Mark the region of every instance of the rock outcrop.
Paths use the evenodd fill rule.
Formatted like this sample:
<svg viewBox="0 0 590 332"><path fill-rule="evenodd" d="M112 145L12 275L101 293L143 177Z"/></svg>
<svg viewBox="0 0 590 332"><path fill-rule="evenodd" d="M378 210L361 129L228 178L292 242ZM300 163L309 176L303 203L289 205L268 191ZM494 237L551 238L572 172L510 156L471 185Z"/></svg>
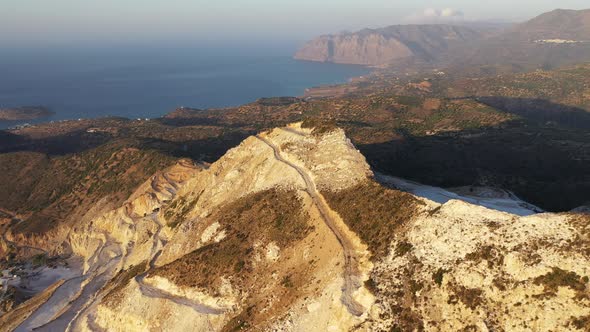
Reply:
<svg viewBox="0 0 590 332"><path fill-rule="evenodd" d="M589 328L590 302L587 277L590 273L588 230L590 216L540 214L522 217L487 209L460 201L453 200L441 205L433 204L431 212L415 219L403 233L398 234L392 243L389 255L375 265L371 279L376 288L378 307L384 319L367 324L370 331L387 331L396 327L402 330L451 331L469 330L478 331L583 331Z"/></svg>

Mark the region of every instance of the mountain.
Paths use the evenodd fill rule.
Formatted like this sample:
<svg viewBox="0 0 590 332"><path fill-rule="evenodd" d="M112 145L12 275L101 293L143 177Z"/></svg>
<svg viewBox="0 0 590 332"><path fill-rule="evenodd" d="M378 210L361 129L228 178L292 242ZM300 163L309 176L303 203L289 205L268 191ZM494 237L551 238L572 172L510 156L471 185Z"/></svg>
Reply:
<svg viewBox="0 0 590 332"><path fill-rule="evenodd" d="M590 218L580 213L535 214L534 208L508 193L486 188L455 188L455 193L373 173L363 156L340 129L330 124L297 123L252 135L208 167L185 161L158 171L136 189L126 201L107 210L99 202L73 225L61 224L64 243L34 242L24 246L8 229L2 238L3 246L15 257L33 256L34 269L27 265L12 268L34 297L19 304L0 317L1 330L82 331L91 330L136 331L155 330L212 331L312 331L316 330L365 331L563 329L583 331L588 328L590 245L587 231ZM9 215L2 224L26 222Z"/></svg>
<svg viewBox="0 0 590 332"><path fill-rule="evenodd" d="M400 25L377 29L367 29L354 33L349 33L322 36L305 44L295 55L295 59L303 60L349 64L356 64L374 66L384 66L399 61L410 59L417 61L431 62L441 60L451 52L483 38L484 34L477 30L462 26L438 25Z"/></svg>
<svg viewBox="0 0 590 332"><path fill-rule="evenodd" d="M582 10L570 10L558 9L553 11L540 15L526 22L516 26L504 34L505 38L511 38L521 40L533 40L531 41L556 39L590 42L590 9Z"/></svg>
<svg viewBox="0 0 590 332"><path fill-rule="evenodd" d="M577 64L590 61L590 10L556 10L541 15L528 21L508 29L503 34L486 39L478 45L474 45L476 50L466 56L456 59L453 68L489 66L507 67L512 71L525 71L538 68L548 69L560 66Z"/></svg>
<svg viewBox="0 0 590 332"><path fill-rule="evenodd" d="M412 69L419 70L448 67L445 71L452 72L467 72L491 74L498 72L521 72L538 68L549 69L564 65L570 65L590 61L590 10L566 10L558 9L541 15L524 23L508 26L502 29L471 26L429 25L402 25L376 29L366 29L358 32L322 36L307 43L295 54L295 59L314 61L386 67L399 71Z"/></svg>

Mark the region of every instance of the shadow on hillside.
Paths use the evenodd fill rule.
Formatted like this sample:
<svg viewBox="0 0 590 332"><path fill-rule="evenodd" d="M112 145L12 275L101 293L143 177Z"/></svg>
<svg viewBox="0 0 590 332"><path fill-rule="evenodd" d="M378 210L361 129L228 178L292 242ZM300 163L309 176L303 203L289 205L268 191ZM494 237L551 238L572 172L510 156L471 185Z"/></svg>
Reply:
<svg viewBox="0 0 590 332"><path fill-rule="evenodd" d="M187 140L176 142L159 139L144 139L138 147L144 149L156 150L164 154L177 158L189 158L201 162L213 163L221 157L230 149L237 146L251 134L245 133L240 133L236 132L220 137L216 137L194 140Z"/></svg>
<svg viewBox="0 0 590 332"><path fill-rule="evenodd" d="M411 136L406 133L403 139L383 143L359 145L358 147L374 169L381 172L431 185L442 187L450 187L472 185L485 185L499 187L513 191L524 200L550 211L567 211L590 202L590 141L585 131L545 127L523 126L513 122L500 128L486 128L447 133L430 136Z"/></svg>
<svg viewBox="0 0 590 332"><path fill-rule="evenodd" d="M204 117L194 116L189 117L167 118L162 118L155 120L164 125L176 127L191 126L219 126L232 127L232 128L241 126L240 124L234 125L229 125L222 120L214 117L210 117L202 116Z"/></svg>
<svg viewBox="0 0 590 332"><path fill-rule="evenodd" d="M114 137L107 135L96 135L90 138L80 133L73 133L37 140L25 139L15 140L11 142L0 142L0 154L15 152L32 152L46 154L52 156L63 156L98 149L108 146L116 146L120 149L129 148L135 148L143 150L155 150L163 154L178 158L189 158L200 161L213 162L223 155L229 149L236 146L249 135L248 133L232 132L219 137L213 137L201 139L189 139L177 141L146 137Z"/></svg>
<svg viewBox="0 0 590 332"><path fill-rule="evenodd" d="M0 130L0 153L21 152L35 152L42 153L52 156L60 156L82 152L98 148L106 144L128 140L139 142L132 144L133 147L143 149L157 149L163 153L176 157L186 157L211 162L225 153L228 149L237 145L244 139L261 131L276 127L284 126L291 121L277 121L266 119L253 120L251 123L237 122L232 123L223 118L224 114L219 114L219 119L213 116L201 117L190 116L169 119L163 118L151 120L153 126L141 127L143 126L133 127L125 123L118 126L109 126L116 134L106 131L96 131L90 132L86 129L71 131L41 138L33 138L13 134L9 132ZM217 132L212 131L209 137L203 137L208 135L206 126L221 129ZM174 129L185 129L184 131L175 133ZM193 126L202 127L205 129L194 128L186 128Z"/></svg>
<svg viewBox="0 0 590 332"><path fill-rule="evenodd" d="M25 139L22 137L3 130L0 130L0 150L1 152L2 146L8 147L6 146L12 146L23 143Z"/></svg>
<svg viewBox="0 0 590 332"><path fill-rule="evenodd" d="M522 98L514 98L489 96L483 97L475 97L474 99L481 103L494 108L498 110L517 115L539 125L554 124L565 128L590 130L590 112L580 108L556 103L544 99Z"/></svg>
<svg viewBox="0 0 590 332"><path fill-rule="evenodd" d="M10 139L5 140L0 138L0 153L19 152L25 151L32 152L38 152L53 155L63 155L82 152L102 145L112 140L112 136L107 134L101 133L90 134L85 131L78 130L62 134L44 138L34 139L27 137L12 134L4 131L0 131L0 136L8 135Z"/></svg>

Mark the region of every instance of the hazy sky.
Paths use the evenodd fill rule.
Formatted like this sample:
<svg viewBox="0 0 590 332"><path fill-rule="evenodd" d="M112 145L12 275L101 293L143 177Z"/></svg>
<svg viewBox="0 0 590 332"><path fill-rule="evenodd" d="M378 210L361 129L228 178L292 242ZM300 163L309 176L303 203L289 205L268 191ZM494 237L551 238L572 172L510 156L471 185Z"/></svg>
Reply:
<svg viewBox="0 0 590 332"><path fill-rule="evenodd" d="M190 41L213 40L221 41L242 40L304 40L317 34L418 21L426 17L451 17L467 20L493 20L500 19L517 21L524 20L556 8L582 9L590 6L589 0L436 0L240 0L0 0L0 42L8 45L12 42L28 43L101 42Z"/></svg>

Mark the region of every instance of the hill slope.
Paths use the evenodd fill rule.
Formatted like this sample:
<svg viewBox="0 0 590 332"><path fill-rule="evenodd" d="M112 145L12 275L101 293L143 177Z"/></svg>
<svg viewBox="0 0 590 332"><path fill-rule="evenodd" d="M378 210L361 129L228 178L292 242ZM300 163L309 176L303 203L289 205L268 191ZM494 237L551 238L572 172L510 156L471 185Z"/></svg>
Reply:
<svg viewBox="0 0 590 332"><path fill-rule="evenodd" d="M251 136L204 171L184 162L156 174L136 190L121 207L83 219L69 234L68 245L83 262L78 277L73 277L32 299L31 310L10 325L24 331L40 326L46 330L79 330L140 331L147 330L226 331L247 330L292 331L331 330L339 331L444 330L504 330L517 328L585 330L589 314L590 239L586 236L590 221L587 216L571 214L545 214L522 217L452 199L441 204L377 184L365 160L340 129L323 125L312 129L296 124Z"/></svg>
<svg viewBox="0 0 590 332"><path fill-rule="evenodd" d="M543 40L558 39L580 41L590 41L590 9L582 10L568 10L559 9L540 15L522 24L518 25L505 34L505 36L510 36L515 39L526 40Z"/></svg>
<svg viewBox="0 0 590 332"><path fill-rule="evenodd" d="M525 71L530 69L541 68L547 69L556 67L590 61L590 10L556 10L541 15L521 24L517 25L500 35L486 40L471 54L467 57L460 57L454 64L454 68L459 68L481 66L503 66L512 71Z"/></svg>

